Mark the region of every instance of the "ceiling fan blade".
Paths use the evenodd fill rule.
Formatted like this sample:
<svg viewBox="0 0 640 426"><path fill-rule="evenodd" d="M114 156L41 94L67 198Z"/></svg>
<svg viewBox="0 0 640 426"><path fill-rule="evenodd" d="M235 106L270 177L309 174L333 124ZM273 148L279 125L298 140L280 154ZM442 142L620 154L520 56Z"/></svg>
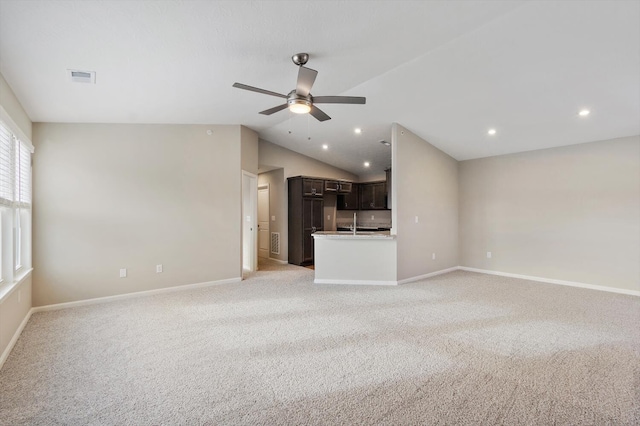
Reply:
<svg viewBox="0 0 640 426"><path fill-rule="evenodd" d="M308 96L315 81L318 72L315 70L301 66L300 65L296 89L296 94L303 96Z"/></svg>
<svg viewBox="0 0 640 426"><path fill-rule="evenodd" d="M318 96L313 98L313 103L322 103L343 104L366 104L366 97L338 96Z"/></svg>
<svg viewBox="0 0 640 426"><path fill-rule="evenodd" d="M269 95L283 98L287 99L287 96L282 94L251 86L239 83L233 83L233 87L237 88L256 92Z"/></svg>
<svg viewBox="0 0 640 426"><path fill-rule="evenodd" d="M260 114L266 115L270 115L277 112L287 108L288 104L283 104L260 112Z"/></svg>
<svg viewBox="0 0 640 426"><path fill-rule="evenodd" d="M313 105L311 107L310 114L314 117L321 122L331 119L331 117L329 116L321 110Z"/></svg>

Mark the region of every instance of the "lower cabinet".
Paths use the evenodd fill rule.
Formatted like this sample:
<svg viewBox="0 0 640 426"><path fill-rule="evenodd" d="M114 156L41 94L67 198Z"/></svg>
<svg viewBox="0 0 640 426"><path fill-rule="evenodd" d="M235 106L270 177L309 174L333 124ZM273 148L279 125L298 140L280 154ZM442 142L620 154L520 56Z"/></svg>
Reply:
<svg viewBox="0 0 640 426"><path fill-rule="evenodd" d="M304 196L303 183L301 178L289 178L288 183L288 263L304 266L313 264L314 258L314 243L312 235L314 232L323 230L323 215L324 203L323 199Z"/></svg>

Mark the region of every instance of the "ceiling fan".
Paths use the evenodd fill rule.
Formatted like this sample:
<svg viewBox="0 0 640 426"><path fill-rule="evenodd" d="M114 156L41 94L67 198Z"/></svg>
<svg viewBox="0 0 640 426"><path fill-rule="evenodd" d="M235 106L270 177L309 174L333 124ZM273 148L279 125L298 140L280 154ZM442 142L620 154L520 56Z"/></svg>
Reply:
<svg viewBox="0 0 640 426"><path fill-rule="evenodd" d="M318 120L322 122L332 118L313 104L329 103L338 104L366 104L366 97L338 96L312 96L310 92L317 75L317 71L304 66L310 57L307 53L299 53L292 56L292 61L299 66L299 70L296 88L286 95L235 82L233 87L265 94L286 99L286 103L260 112L260 114L269 115L285 109L288 107L291 112L300 114L309 113Z"/></svg>

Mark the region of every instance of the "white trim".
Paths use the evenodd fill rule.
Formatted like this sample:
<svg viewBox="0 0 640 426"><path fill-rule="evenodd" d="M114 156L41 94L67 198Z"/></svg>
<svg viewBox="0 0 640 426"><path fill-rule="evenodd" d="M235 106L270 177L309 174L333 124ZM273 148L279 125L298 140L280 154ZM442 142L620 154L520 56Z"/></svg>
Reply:
<svg viewBox="0 0 640 426"><path fill-rule="evenodd" d="M331 284L354 285L366 285L389 286L394 286L398 285L398 281L386 281L364 280L351 280L329 279L314 279L314 284Z"/></svg>
<svg viewBox="0 0 640 426"><path fill-rule="evenodd" d="M177 286L159 289L150 290L131 293L102 297L70 302L41 306L33 308L34 312L39 312L56 310L89 305L105 303L114 301L141 297L146 296L189 290L224 284L240 282L242 280L241 277L234 278Z"/></svg>
<svg viewBox="0 0 640 426"><path fill-rule="evenodd" d="M13 348L34 311L34 308L31 308L15 332L12 338L3 352L0 356L0 371Z"/></svg>
<svg viewBox="0 0 640 426"><path fill-rule="evenodd" d="M276 262L280 264L287 265L289 261L277 259L271 257L267 258L271 261L272 261Z"/></svg>
<svg viewBox="0 0 640 426"><path fill-rule="evenodd" d="M439 275L444 274L458 270L461 267L455 266L457 267L453 267L433 272L426 274L405 279L401 280L398 281L399 286L400 285L425 279L435 276Z"/></svg>
<svg viewBox="0 0 640 426"><path fill-rule="evenodd" d="M13 282L8 284L0 284L0 304L8 297L12 294L15 289L20 286L24 279L25 279L30 275L34 268L29 268L22 274Z"/></svg>
<svg viewBox="0 0 640 426"><path fill-rule="evenodd" d="M3 121L9 128L18 138L21 141L30 149L31 153L33 153L35 149L30 139L21 129L15 122L2 106L0 104L0 121Z"/></svg>
<svg viewBox="0 0 640 426"><path fill-rule="evenodd" d="M530 276L480 269L460 266L458 269L466 271L486 274L516 278L534 281L581 288L629 295L634 296L640 296L640 291L630 290L596 285L577 282Z"/></svg>

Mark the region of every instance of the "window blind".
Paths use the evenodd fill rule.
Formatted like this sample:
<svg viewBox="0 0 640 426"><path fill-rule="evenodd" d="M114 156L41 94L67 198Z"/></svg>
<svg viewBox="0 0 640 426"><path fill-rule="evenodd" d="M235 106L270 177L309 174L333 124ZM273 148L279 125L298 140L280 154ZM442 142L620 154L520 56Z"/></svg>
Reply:
<svg viewBox="0 0 640 426"><path fill-rule="evenodd" d="M23 142L16 140L15 146L16 158L16 175L15 182L16 186L15 191L15 201L18 207L26 208L31 206L31 153L29 148Z"/></svg>
<svg viewBox="0 0 640 426"><path fill-rule="evenodd" d="M0 121L0 205L13 206L15 185L14 184L15 180L14 155L14 143L13 136L7 127Z"/></svg>
<svg viewBox="0 0 640 426"><path fill-rule="evenodd" d="M3 122L0 122L0 205L11 207L30 208L32 200L31 181L31 147L17 139Z"/></svg>

